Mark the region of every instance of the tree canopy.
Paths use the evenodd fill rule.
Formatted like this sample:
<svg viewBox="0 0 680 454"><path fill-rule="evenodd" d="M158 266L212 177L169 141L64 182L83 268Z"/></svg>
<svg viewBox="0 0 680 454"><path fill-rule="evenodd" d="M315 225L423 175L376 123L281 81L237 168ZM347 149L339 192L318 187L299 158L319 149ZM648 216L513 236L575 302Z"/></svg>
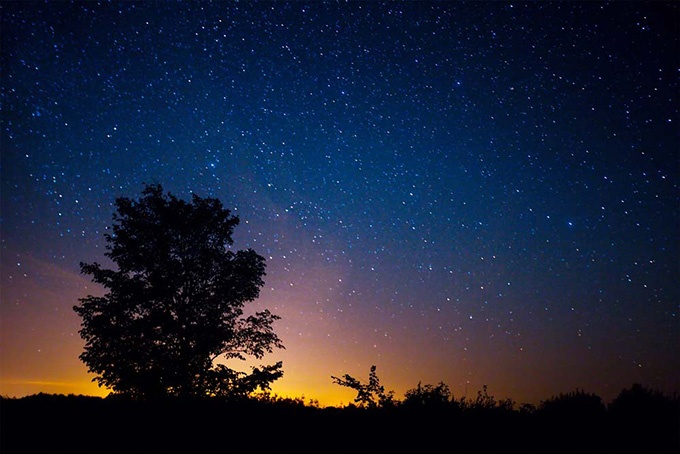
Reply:
<svg viewBox="0 0 680 454"><path fill-rule="evenodd" d="M261 358L275 348L283 348L282 342L274 332L271 324L280 318L266 310L245 317L244 306L258 297L265 273L265 260L252 249L234 251L232 234L239 221L218 199L193 196L190 202L179 199L158 185L146 185L139 200L122 197L116 199L111 233L105 235L107 256L118 268L109 270L98 263L80 263L81 271L109 291L102 296L87 295L73 308L82 319L81 336L86 342L80 358L96 376L93 380L117 393L142 398L173 396L246 395L258 388L269 389L270 383L282 376L282 362L253 368L250 374L229 368L224 362L231 359Z"/></svg>

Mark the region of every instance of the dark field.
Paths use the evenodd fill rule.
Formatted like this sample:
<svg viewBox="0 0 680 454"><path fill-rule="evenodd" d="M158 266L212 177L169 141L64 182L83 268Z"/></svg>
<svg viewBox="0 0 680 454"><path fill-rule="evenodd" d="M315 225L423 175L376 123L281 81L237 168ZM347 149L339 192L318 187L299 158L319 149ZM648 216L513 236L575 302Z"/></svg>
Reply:
<svg viewBox="0 0 680 454"><path fill-rule="evenodd" d="M568 452L613 453L625 452L648 453L680 453L680 424L679 399L647 392L636 392L634 387L607 406L596 403L585 394L576 393L549 399L537 408L525 406L519 409L494 402L444 402L406 405L398 402L387 408L362 409L352 406L341 408L318 408L297 400L275 398L234 402L212 399L196 401L168 400L153 402L140 402L121 399L39 394L19 399L2 398L0 409L2 432L0 450L3 454L16 453L361 453L466 453L507 452L538 453Z"/></svg>

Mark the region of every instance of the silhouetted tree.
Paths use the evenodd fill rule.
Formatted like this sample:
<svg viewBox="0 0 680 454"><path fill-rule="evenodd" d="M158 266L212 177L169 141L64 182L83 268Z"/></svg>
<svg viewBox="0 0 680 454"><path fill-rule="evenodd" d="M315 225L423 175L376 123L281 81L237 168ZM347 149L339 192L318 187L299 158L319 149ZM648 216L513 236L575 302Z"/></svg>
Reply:
<svg viewBox="0 0 680 454"><path fill-rule="evenodd" d="M346 373L342 378L331 376L334 382L339 385L351 388L357 391L357 396L354 401L363 407L370 408L385 407L394 405L394 395L393 391L386 393L384 387L380 385L379 379L376 372L376 366L372 365L370 369L369 380L367 384L362 383L358 380Z"/></svg>
<svg viewBox="0 0 680 454"><path fill-rule="evenodd" d="M146 185L139 200L122 197L115 200L112 232L106 235L106 256L117 265L117 270L107 269L96 263L80 263L81 271L109 291L102 296L86 296L73 309L83 319L80 334L86 343L81 359L96 376L93 380L117 393L142 398L169 396L246 395L258 388L268 389L271 382L282 376L282 363L254 368L250 374L233 370L214 360L245 359L247 355L260 359L275 347L284 348L271 323L280 318L266 310L244 317L244 304L258 298L265 273L265 259L251 249L232 251L232 233L239 220L215 198L202 198L194 194L190 202L178 199L170 193L165 194L161 185Z"/></svg>

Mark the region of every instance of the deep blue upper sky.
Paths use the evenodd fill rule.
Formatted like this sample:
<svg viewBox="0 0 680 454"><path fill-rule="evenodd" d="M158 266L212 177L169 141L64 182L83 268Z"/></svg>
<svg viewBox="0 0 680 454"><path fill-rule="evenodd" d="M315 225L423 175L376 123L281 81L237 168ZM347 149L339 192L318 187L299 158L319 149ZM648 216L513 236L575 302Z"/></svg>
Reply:
<svg viewBox="0 0 680 454"><path fill-rule="evenodd" d="M531 394L528 388L560 392L580 385L605 394L637 380L671 390L679 388L680 308L678 142L679 6L661 2L385 2L74 2L4 2L2 8L2 318L15 328L2 339L2 349L13 349L42 323L40 313L62 311L63 332L77 332L78 320L69 312L74 299L58 302L27 296L26 287L61 285L37 272L26 272L28 257L68 273L78 273L78 262L103 260L103 232L111 224L112 202L118 196L138 197L145 183L157 182L183 199L192 193L219 198L241 218L235 246L254 248L269 260L263 303L281 316L291 376L303 376L315 348L323 358L319 381L346 372L361 376L374 363L399 385L443 380L459 391L465 383L495 383L514 398ZM28 374L6 361L4 380ZM521 383L532 372L550 383Z"/></svg>

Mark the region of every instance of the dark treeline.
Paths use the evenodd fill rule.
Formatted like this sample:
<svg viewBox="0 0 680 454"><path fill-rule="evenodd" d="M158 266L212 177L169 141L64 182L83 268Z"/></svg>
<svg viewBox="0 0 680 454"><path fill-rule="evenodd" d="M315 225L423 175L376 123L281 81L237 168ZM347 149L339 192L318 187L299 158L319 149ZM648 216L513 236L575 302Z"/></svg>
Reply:
<svg viewBox="0 0 680 454"><path fill-rule="evenodd" d="M444 384L419 386L408 391L403 400L386 400L376 406L319 407L303 400L264 395L257 398L234 400L218 399L137 401L110 396L106 398L39 394L22 398L0 398L0 421L2 425L0 452L5 453L128 453L174 453L319 452L323 453L386 452L439 452L443 453L504 452L542 453L555 452L617 453L621 452L660 453L680 452L680 399L639 385L624 390L607 406L599 396L579 390L553 397L537 405L516 405L510 400L497 400L483 389L474 399L454 399Z"/></svg>

